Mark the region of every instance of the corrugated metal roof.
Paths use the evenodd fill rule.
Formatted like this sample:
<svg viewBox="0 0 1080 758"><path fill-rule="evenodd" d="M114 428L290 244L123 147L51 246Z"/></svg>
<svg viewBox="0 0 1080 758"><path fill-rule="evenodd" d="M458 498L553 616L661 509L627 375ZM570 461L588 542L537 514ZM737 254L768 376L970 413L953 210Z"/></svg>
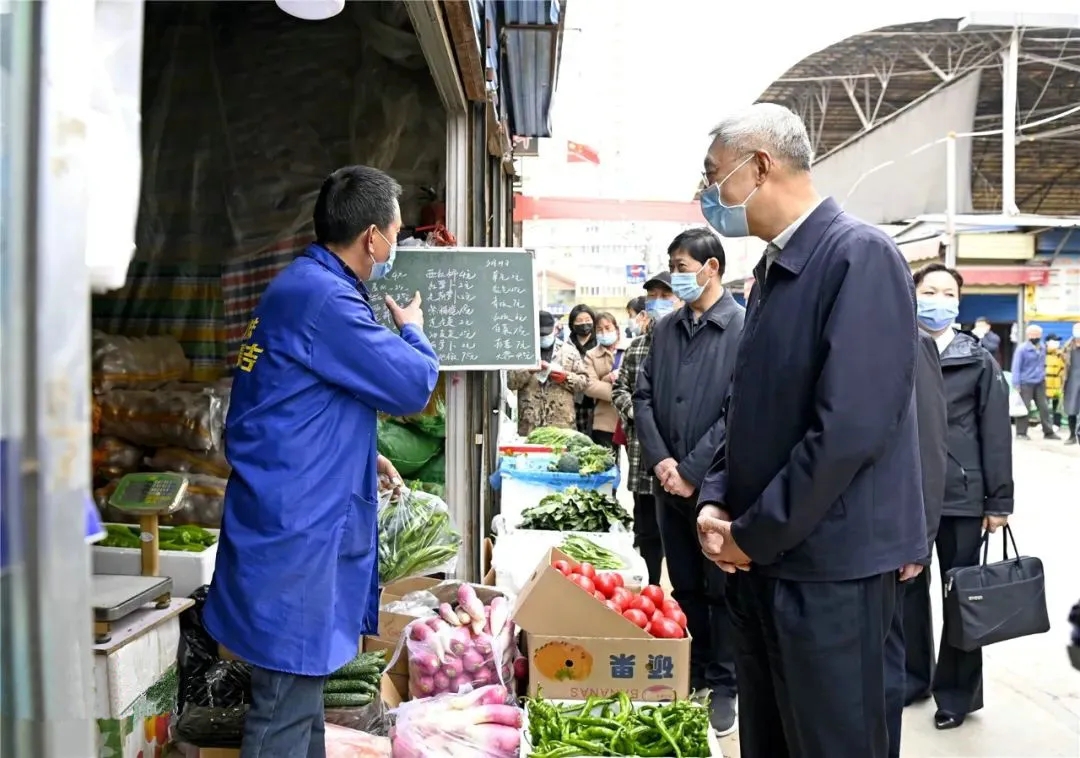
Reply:
<svg viewBox="0 0 1080 758"><path fill-rule="evenodd" d="M502 73L502 83L506 85L510 127L513 135L528 137L551 137L550 113L556 81L557 67L558 36L560 32L560 3L556 0L503 0L499 5L505 52L505 69Z"/></svg>

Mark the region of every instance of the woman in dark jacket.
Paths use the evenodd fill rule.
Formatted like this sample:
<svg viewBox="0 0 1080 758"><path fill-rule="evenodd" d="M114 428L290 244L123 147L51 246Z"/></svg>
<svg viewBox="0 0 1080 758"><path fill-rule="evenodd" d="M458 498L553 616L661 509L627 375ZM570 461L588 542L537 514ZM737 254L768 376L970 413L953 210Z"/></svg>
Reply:
<svg viewBox="0 0 1080 758"><path fill-rule="evenodd" d="M577 304L571 310L568 317L568 323L570 330L570 344L577 349L584 361L587 352L597 346L596 333L596 314L590 307L584 304ZM577 431L591 436L593 416L595 408L595 400L579 392L575 397L576 419Z"/></svg>
<svg viewBox="0 0 1080 758"><path fill-rule="evenodd" d="M958 313L963 280L957 271L934 262L914 274L920 326L933 337L939 349L948 410L948 449L945 490L941 521L935 543L941 575L953 568L976 565L981 561L980 549L983 530L996 531L1013 511L1012 442L1007 383L994 358L970 335L952 330ZM912 701L932 694L936 702L935 725L939 730L960 727L968 714L983 707L981 650L966 652L950 646L943 631L935 672L933 661L909 648L908 677L929 685L929 693L909 681L908 691ZM923 618L930 624L929 585L928 581Z"/></svg>

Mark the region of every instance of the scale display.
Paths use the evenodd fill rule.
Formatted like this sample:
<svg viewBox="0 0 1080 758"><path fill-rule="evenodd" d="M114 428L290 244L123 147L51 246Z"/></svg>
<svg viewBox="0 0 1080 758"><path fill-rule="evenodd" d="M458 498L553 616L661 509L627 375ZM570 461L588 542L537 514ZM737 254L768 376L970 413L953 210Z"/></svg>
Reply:
<svg viewBox="0 0 1080 758"><path fill-rule="evenodd" d="M188 486L188 480L184 475L173 473L136 473L123 476L109 500L109 504L115 508L135 514L149 514L165 515L180 509Z"/></svg>

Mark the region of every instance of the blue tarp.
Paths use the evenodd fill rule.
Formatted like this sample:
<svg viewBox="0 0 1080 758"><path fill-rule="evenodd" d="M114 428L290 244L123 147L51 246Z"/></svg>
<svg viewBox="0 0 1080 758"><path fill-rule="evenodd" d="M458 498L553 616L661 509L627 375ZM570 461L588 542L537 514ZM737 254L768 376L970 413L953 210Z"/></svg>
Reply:
<svg viewBox="0 0 1080 758"><path fill-rule="evenodd" d="M505 456L500 459L499 468L490 478L491 486L496 490L501 489L502 478L507 477L532 484L550 487L560 491L575 486L581 489L594 490L611 483L614 489L619 487L620 475L619 467L615 466L603 474L585 475L549 471L548 469L553 459L551 455L530 454L526 455Z"/></svg>

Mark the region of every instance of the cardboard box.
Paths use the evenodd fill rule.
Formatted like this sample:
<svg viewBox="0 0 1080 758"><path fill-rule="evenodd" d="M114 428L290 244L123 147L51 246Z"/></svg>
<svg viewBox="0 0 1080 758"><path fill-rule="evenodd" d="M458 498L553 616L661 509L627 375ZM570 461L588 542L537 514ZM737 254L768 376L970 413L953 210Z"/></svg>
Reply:
<svg viewBox="0 0 1080 758"><path fill-rule="evenodd" d="M513 615L515 622L524 630L529 668L529 692L534 695L540 689L547 698L577 700L623 692L635 701L656 701L688 697L690 687L690 639L657 639L610 609L570 581L550 564L563 559L574 566L578 563L554 547L547 554L518 596Z"/></svg>

